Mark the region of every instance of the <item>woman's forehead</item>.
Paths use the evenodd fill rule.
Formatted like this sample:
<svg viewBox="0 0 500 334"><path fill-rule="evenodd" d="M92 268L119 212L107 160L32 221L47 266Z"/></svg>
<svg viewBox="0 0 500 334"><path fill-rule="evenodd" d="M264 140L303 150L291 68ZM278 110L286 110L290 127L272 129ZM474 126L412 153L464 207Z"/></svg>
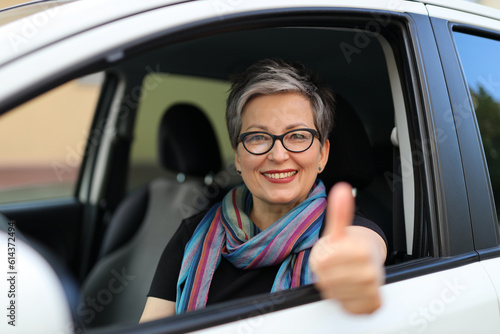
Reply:
<svg viewBox="0 0 500 334"><path fill-rule="evenodd" d="M251 100L246 106L242 115L242 132L251 127L259 128L263 130L270 130L274 129L285 130L300 127L310 127L314 126L314 120L312 108L310 101L302 95L297 93L288 93L284 94L262 95Z"/></svg>

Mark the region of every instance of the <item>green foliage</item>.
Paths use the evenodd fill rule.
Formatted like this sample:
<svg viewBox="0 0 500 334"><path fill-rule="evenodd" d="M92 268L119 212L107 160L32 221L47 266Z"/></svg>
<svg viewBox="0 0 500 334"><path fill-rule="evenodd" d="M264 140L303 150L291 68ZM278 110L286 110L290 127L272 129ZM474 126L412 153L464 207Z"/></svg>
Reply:
<svg viewBox="0 0 500 334"><path fill-rule="evenodd" d="M495 101L493 97L489 95L485 88L479 85L477 91L471 90L477 120L480 130L485 154L488 165L491 182L494 192L497 211L497 214L500 218L500 102Z"/></svg>

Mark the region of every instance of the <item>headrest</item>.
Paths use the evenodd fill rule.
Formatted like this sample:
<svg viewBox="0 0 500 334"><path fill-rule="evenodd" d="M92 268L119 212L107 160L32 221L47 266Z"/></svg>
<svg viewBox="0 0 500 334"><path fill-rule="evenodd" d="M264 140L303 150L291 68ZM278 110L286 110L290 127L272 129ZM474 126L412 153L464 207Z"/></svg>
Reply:
<svg viewBox="0 0 500 334"><path fill-rule="evenodd" d="M165 111L160 124L158 149L159 147L159 162L164 168L188 175L204 177L211 172L217 173L221 168L221 155L216 137L210 121L200 109L190 104L180 103L172 106Z"/></svg>
<svg viewBox="0 0 500 334"><path fill-rule="evenodd" d="M375 168L372 150L368 136L361 120L351 105L345 99L340 96L336 96L335 119L335 125L329 136L330 144L330 150L329 159L324 171L318 177L324 182L327 189L337 182L344 181L359 189L368 185L373 179L375 175Z"/></svg>

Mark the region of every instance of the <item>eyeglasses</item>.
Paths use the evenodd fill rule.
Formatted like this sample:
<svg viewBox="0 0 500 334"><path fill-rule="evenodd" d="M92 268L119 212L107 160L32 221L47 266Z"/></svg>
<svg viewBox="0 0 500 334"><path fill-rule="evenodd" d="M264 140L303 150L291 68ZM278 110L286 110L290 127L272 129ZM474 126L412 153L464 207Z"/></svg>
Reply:
<svg viewBox="0 0 500 334"><path fill-rule="evenodd" d="M313 142L315 137L319 137L317 130L304 128L302 129L295 129L278 136L265 132L260 131L248 132L240 134L240 140L247 151L252 154L257 155L261 155L270 151L273 147L276 140L279 139L285 149L291 152L296 153L304 152L310 148Z"/></svg>

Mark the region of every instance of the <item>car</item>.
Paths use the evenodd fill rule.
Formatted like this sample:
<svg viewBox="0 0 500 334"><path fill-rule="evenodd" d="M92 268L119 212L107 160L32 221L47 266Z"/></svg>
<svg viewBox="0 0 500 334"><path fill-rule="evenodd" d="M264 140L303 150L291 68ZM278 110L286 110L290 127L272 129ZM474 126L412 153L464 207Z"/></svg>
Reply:
<svg viewBox="0 0 500 334"><path fill-rule="evenodd" d="M1 292L5 315L0 325L1 332L104 333L327 333L491 333L500 331L500 241L498 222L500 207L500 11L472 3L446 0L389 1L335 0L218 0L196 1L165 0L137 1L127 0L34 1L0 11L0 203L3 255ZM300 61L319 74L336 95L336 112L329 163L321 177L329 189L336 181L349 181L356 189L356 209L381 227L389 240L385 283L381 288L383 305L370 315L350 315L335 301L323 299L313 285L216 304L197 311L138 325L159 256L182 220L218 201L227 190L240 182L225 127L224 111L230 76L265 57Z"/></svg>

